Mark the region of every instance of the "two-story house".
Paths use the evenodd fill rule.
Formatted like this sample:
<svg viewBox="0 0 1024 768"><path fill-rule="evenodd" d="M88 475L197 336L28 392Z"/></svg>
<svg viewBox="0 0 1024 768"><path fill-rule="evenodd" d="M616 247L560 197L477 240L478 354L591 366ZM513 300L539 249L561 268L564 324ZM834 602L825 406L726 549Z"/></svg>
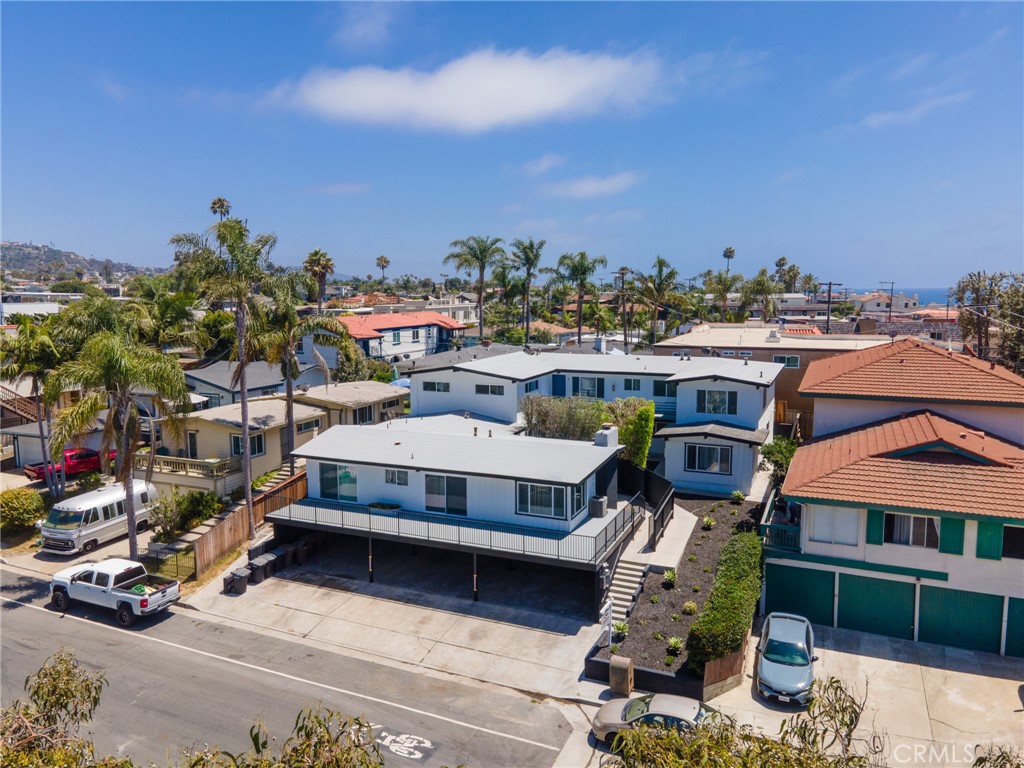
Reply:
<svg viewBox="0 0 1024 768"><path fill-rule="evenodd" d="M409 393L407 388L375 381L358 381L354 382L339 382L311 387L303 386L294 391L294 402L321 408L328 415L322 429L337 425L371 425L402 417L404 413L404 405Z"/></svg>
<svg viewBox="0 0 1024 768"><path fill-rule="evenodd" d="M240 384L235 381L238 366L237 362L219 361L204 367L185 370L185 381L190 391L205 398L210 408L237 402L242 398ZM259 361L246 364L246 386L250 398L279 394L285 392L285 381L279 365ZM302 385L314 386L326 383L327 375L322 369L313 364L300 360L300 375L295 381L295 387Z"/></svg>
<svg viewBox="0 0 1024 768"><path fill-rule="evenodd" d="M337 319L346 326L353 339L368 357L394 363L417 358L448 349L466 328L464 324L438 312L430 311L416 311L385 314L341 315ZM337 353L318 348L330 365L336 365ZM311 341L305 338L304 345Z"/></svg>
<svg viewBox="0 0 1024 768"><path fill-rule="evenodd" d="M727 494L737 489L749 493L758 462L758 449L773 436L774 386L783 364L710 358L564 354L519 352L496 357L477 359L422 373L410 371L411 415L416 416L458 411L475 413L507 423L521 421L520 401L525 395L572 396L605 401L633 397L649 399L655 404L657 428L651 452L665 457L660 471L678 487Z"/></svg>
<svg viewBox="0 0 1024 768"><path fill-rule="evenodd" d="M766 544L764 610L798 612L816 623L1008 655L1024 656L1024 448L1017 437L1024 426L1024 379L997 366L908 341L812 363L801 391L820 397L816 410L819 436L798 448L781 492L787 504L778 507L763 527Z"/></svg>

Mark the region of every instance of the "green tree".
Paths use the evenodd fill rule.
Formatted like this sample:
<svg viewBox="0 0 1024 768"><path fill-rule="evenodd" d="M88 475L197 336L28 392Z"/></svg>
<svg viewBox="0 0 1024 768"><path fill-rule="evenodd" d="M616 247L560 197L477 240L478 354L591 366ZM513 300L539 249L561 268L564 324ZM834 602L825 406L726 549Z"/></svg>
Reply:
<svg viewBox="0 0 1024 768"><path fill-rule="evenodd" d="M303 267L310 276L316 282L317 290L317 314L322 314L323 301L326 290L327 279L335 271L335 264L325 251L318 248L310 252L303 263Z"/></svg>
<svg viewBox="0 0 1024 768"><path fill-rule="evenodd" d="M1003 286L1007 278L1006 273L1000 272L990 274L984 271L972 272L960 279L954 288L952 295L960 307L958 321L965 341L974 343L978 357L988 360L991 350L992 318L998 314L997 309ZM1021 326L1021 318L1014 318L1016 325Z"/></svg>
<svg viewBox="0 0 1024 768"><path fill-rule="evenodd" d="M758 469L762 471L770 471L771 483L776 486L781 486L786 476L791 462L797 448L797 444L794 440L780 436L762 446L760 450L760 460Z"/></svg>
<svg viewBox="0 0 1024 768"><path fill-rule="evenodd" d="M737 290L743 281L743 276L737 273L730 274L726 271L719 271L705 275L704 288L705 292L713 296L719 310L719 319L725 322L728 318L728 296Z"/></svg>
<svg viewBox="0 0 1024 768"><path fill-rule="evenodd" d="M102 433L100 452L104 464L111 448L116 446L118 451L114 475L126 490L125 508L129 537L130 559L138 560L137 522L133 490L135 465L144 417L138 412L137 397L147 395L163 418L162 429L168 432L180 430L182 416L190 409L189 393L182 370L175 359L115 333L104 330L90 338L76 359L62 363L46 381L44 396L50 405L67 389L79 386L84 393L82 399L60 412L54 429L50 455L56 458L64 445L91 430L104 410L108 410Z"/></svg>
<svg viewBox="0 0 1024 768"><path fill-rule="evenodd" d="M797 291L797 286L801 273L800 268L795 264L789 264L787 257L781 257L775 261L775 270L773 274L773 279L784 286L784 290L791 293Z"/></svg>
<svg viewBox="0 0 1024 768"><path fill-rule="evenodd" d="M543 249L546 244L546 240L535 241L531 238L524 240L516 238L511 244L512 251L511 258L515 268L523 272L524 288L523 292L525 320L525 336L528 344L530 340L531 304L533 282L539 272Z"/></svg>
<svg viewBox="0 0 1024 768"><path fill-rule="evenodd" d="M379 255L375 261L376 267L381 270L381 283L383 287L386 283L385 276L386 269L390 266L390 259L384 255Z"/></svg>
<svg viewBox="0 0 1024 768"><path fill-rule="evenodd" d="M725 248L723 252L723 257L726 262L726 269L725 271L727 275L730 270L731 262L735 257L735 249L731 246Z"/></svg>
<svg viewBox="0 0 1024 768"><path fill-rule="evenodd" d="M530 394L523 397L519 403L524 416L525 433L529 436L582 441L590 441L609 416L604 403L577 397L552 397Z"/></svg>
<svg viewBox="0 0 1024 768"><path fill-rule="evenodd" d="M809 299L813 298L816 299L818 294L821 290L821 285L818 279L812 273L805 273L800 277L799 286L800 292L804 293Z"/></svg>
<svg viewBox="0 0 1024 768"><path fill-rule="evenodd" d="M553 273L553 281L574 288L577 295L576 313L577 327L577 345L582 347L583 308L585 297L588 291L598 292L593 282L593 278L598 268L607 267L607 260L604 256L590 257L583 251L573 253L566 253L561 256Z"/></svg>
<svg viewBox="0 0 1024 768"><path fill-rule="evenodd" d="M277 242L276 235L262 234L251 237L247 225L238 218L230 217L222 220L210 229L218 245L218 252L213 251L206 235L187 233L173 236L170 241L176 250L175 258L203 282L208 299L231 302L235 316L238 365L233 383L239 385L242 428L242 463L249 538L255 537L255 520L252 507L252 481L246 369L249 342L248 325L258 287L270 271L270 254Z"/></svg>
<svg viewBox="0 0 1024 768"><path fill-rule="evenodd" d="M459 270L471 275L476 271L477 275L477 308L480 321L478 335L483 337L483 302L486 285L486 272L507 254L501 244L504 239L478 236L471 236L464 239L453 241L450 247L454 249L443 260L445 264L453 264Z"/></svg>
<svg viewBox="0 0 1024 768"><path fill-rule="evenodd" d="M777 317L779 307L778 298L785 286L773 279L766 268L762 268L754 277L744 282L740 287L741 301L745 306L759 305L762 310L762 316L765 321Z"/></svg>
<svg viewBox="0 0 1024 768"><path fill-rule="evenodd" d="M606 405L612 421L618 426L620 443L625 447L622 457L641 468L646 468L648 455L652 439L655 420L655 407L652 401L642 398L632 398L618 399Z"/></svg>
<svg viewBox="0 0 1024 768"><path fill-rule="evenodd" d="M24 379L31 383L31 393L34 404L41 451L44 461L44 475L49 493L55 498L63 494L62 483L58 482L54 466L50 458L49 442L44 424L44 408L41 397L45 378L57 367L61 359L60 354L45 325L37 324L30 316L22 315L17 318L17 330L14 336L3 334L0 338L0 381L15 382Z"/></svg>
<svg viewBox="0 0 1024 768"><path fill-rule="evenodd" d="M1008 273L1002 287L998 299L996 312L999 323L999 357L1002 364L1019 374L1024 375L1024 273Z"/></svg>
<svg viewBox="0 0 1024 768"><path fill-rule="evenodd" d="M220 221L223 221L230 213L231 206L229 201L222 197L216 197L211 201L210 208L211 213L218 216Z"/></svg>
<svg viewBox="0 0 1024 768"><path fill-rule="evenodd" d="M639 274L635 277L636 293L638 300L647 307L651 314L651 345L658 341L657 328L659 317L679 295L676 290L676 285L679 280L679 274L677 270L671 267L670 263L659 255L654 262L652 273L646 274Z"/></svg>

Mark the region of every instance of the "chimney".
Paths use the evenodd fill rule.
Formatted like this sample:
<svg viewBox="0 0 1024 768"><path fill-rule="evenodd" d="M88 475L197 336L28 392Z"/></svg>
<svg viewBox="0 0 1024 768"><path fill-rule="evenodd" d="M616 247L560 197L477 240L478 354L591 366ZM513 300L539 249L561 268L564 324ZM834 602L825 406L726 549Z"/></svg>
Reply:
<svg viewBox="0 0 1024 768"><path fill-rule="evenodd" d="M595 434L594 441L594 445L604 447L615 447L619 445L618 434L618 427L608 421L602 425L600 430Z"/></svg>
<svg viewBox="0 0 1024 768"><path fill-rule="evenodd" d="M473 429L473 435L474 437L478 436L478 428L474 426Z"/></svg>
<svg viewBox="0 0 1024 768"><path fill-rule="evenodd" d="M493 433L491 429L489 429L488 432L488 437L493 437Z"/></svg>

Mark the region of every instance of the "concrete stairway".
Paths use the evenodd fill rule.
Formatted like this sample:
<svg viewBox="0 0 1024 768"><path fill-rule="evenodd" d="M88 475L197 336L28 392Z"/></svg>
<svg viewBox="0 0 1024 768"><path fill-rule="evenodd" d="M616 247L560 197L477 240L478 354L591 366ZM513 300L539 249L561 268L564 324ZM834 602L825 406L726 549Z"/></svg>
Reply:
<svg viewBox="0 0 1024 768"><path fill-rule="evenodd" d="M609 596L613 601L612 621L625 620L633 604L635 594L642 584L647 572L647 565L643 563L632 562L625 559L620 559L613 576L609 592Z"/></svg>
<svg viewBox="0 0 1024 768"><path fill-rule="evenodd" d="M270 490L291 477L289 469L289 464L286 460L284 466L263 486L259 490L259 492ZM305 458L297 458L295 464L296 473L305 467L306 462Z"/></svg>

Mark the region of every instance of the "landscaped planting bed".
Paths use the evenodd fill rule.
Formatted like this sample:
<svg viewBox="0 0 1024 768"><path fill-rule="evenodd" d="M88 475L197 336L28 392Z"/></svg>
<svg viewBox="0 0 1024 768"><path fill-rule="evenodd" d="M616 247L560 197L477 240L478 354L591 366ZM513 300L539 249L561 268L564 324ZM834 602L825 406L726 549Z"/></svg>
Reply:
<svg viewBox="0 0 1024 768"><path fill-rule="evenodd" d="M668 583L664 574L652 572L648 574L633 612L628 619L628 632L625 637L615 636L613 648L602 647L596 657L608 660L613 650L619 655L632 658L635 665L684 677L695 676L686 667L687 655L686 642L690 629L709 598L723 548L739 532L756 531L763 506L745 501L736 505L732 500L680 494L675 498L680 505L697 516L698 520L676 569L675 584Z"/></svg>

